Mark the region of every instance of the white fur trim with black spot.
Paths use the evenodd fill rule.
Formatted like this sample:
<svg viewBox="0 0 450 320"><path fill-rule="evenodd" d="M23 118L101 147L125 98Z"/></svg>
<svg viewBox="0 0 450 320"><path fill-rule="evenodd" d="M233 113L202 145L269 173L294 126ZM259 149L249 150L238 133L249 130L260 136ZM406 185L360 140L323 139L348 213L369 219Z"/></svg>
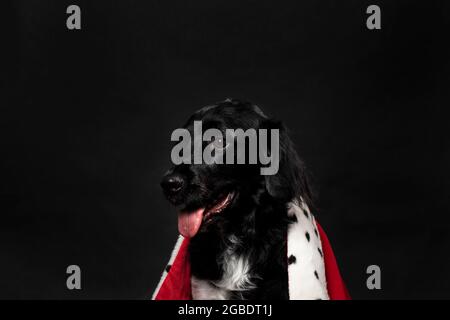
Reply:
<svg viewBox="0 0 450 320"><path fill-rule="evenodd" d="M184 238L182 235L179 235L174 248L172 251L169 261L161 276L160 280L153 294L151 299L154 300L166 278L168 273L168 271L172 265L179 251Z"/></svg>
<svg viewBox="0 0 450 320"><path fill-rule="evenodd" d="M288 264L289 296L291 300L329 300L327 289L325 270L321 240L319 235L314 217L304 203L299 204L292 202L289 206L288 215L294 222L289 225L288 234L288 250L287 248Z"/></svg>

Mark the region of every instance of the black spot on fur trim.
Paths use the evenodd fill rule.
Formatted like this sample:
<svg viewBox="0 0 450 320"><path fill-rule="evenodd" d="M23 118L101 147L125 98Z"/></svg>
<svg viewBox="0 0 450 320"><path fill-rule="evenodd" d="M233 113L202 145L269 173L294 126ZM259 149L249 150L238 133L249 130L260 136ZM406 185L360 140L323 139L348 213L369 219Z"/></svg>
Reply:
<svg viewBox="0 0 450 320"><path fill-rule="evenodd" d="M171 268L171 265L167 265L165 269L166 272L169 272Z"/></svg>
<svg viewBox="0 0 450 320"><path fill-rule="evenodd" d="M317 279L319 279L319 277L317 271L314 271L314 274Z"/></svg>
<svg viewBox="0 0 450 320"><path fill-rule="evenodd" d="M321 249L319 248L318 247L318 251L321 256L322 258L323 256L323 254Z"/></svg>
<svg viewBox="0 0 450 320"><path fill-rule="evenodd" d="M319 238L319 235L317 230L315 227L314 232L317 238Z"/></svg>
<svg viewBox="0 0 450 320"><path fill-rule="evenodd" d="M297 223L298 221L297 217L295 214L291 216L288 216L288 220L292 223Z"/></svg>
<svg viewBox="0 0 450 320"><path fill-rule="evenodd" d="M310 234L307 232L305 232L305 235L308 242L310 241Z"/></svg>
<svg viewBox="0 0 450 320"><path fill-rule="evenodd" d="M303 212L307 219L308 218L309 220L309 215L307 211L304 209L302 209Z"/></svg>
<svg viewBox="0 0 450 320"><path fill-rule="evenodd" d="M294 263L296 263L296 257L294 255L290 255L288 258L288 265L290 265Z"/></svg>

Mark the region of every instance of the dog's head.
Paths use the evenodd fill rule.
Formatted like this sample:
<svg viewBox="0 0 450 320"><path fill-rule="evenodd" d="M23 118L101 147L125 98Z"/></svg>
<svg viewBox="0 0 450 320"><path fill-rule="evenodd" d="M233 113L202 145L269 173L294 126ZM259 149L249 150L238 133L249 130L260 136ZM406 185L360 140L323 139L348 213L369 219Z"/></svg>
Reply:
<svg viewBox="0 0 450 320"><path fill-rule="evenodd" d="M179 232L186 237L193 237L198 233L211 227L222 228L226 225L239 225L249 219L249 215L254 214L254 208L262 197L285 204L292 200L302 197L304 201L310 202L310 193L304 168L283 125L279 122L266 117L258 107L250 103L233 100L226 100L214 105L205 107L194 113L184 126L184 132L188 132L192 139L188 140L188 154L189 160L174 166L166 173L161 183L165 196L173 204L179 207ZM263 175L260 170L267 166L267 161L263 163L259 157L256 161L249 161L251 149L250 139L245 139L245 148L239 148L234 135L230 134L228 129L242 129L245 133L249 129L254 129L257 133L264 129L267 133L274 129L278 132L277 141L270 140L270 132L264 141L268 143L265 152L270 156L274 149L279 154L272 158L278 161L276 174ZM214 158L220 156L223 162L215 161L207 163L202 159L195 159L197 151L197 158L200 145L201 155L207 150ZM205 138L202 133L208 129L218 129L223 138L216 135ZM261 136L257 135L257 153L259 156L261 147ZM198 131L198 122L201 121L201 132ZM277 143L279 148L272 148L272 143Z"/></svg>

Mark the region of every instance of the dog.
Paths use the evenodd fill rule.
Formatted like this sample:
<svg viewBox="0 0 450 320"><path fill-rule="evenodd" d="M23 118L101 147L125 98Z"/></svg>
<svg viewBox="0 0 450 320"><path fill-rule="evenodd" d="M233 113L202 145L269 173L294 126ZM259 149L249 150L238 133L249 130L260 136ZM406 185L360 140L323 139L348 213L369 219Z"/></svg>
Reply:
<svg viewBox="0 0 450 320"><path fill-rule="evenodd" d="M192 295L194 299L231 299L244 300L265 299L288 300L289 296L286 251L287 253L287 230L293 218L287 214L292 202L301 202L312 208L312 195L305 166L297 153L285 127L281 122L266 116L259 107L249 102L232 99L228 99L196 111L183 127L193 134L194 121L201 121L204 128L217 128L223 132L227 129L277 129L279 133L279 171L273 175L261 175L260 170L263 164L259 163L229 164L195 164L183 163L173 166L163 177L161 184L165 197L180 210L178 223L180 233L190 238L188 251L191 267L191 276Z"/></svg>

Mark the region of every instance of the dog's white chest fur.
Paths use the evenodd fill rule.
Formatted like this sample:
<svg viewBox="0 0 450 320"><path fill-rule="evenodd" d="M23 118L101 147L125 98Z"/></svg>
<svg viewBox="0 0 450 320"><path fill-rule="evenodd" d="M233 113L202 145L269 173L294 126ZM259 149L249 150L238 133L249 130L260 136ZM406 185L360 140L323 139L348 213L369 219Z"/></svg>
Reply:
<svg viewBox="0 0 450 320"><path fill-rule="evenodd" d="M228 290L223 289L215 286L210 282L205 280L201 280L195 277L196 276L191 276L191 282L192 298L195 300L228 300L230 295Z"/></svg>
<svg viewBox="0 0 450 320"><path fill-rule="evenodd" d="M199 279L194 276L191 277L191 283L193 299L198 300L212 299L213 300L226 300L230 298L231 291L236 292L249 290L255 288L251 280L252 276L250 273L250 260L245 256L236 254L236 247L241 245L238 238L231 236L228 240L229 246L225 251L221 258L221 263L223 271L222 279L218 281L208 281Z"/></svg>

